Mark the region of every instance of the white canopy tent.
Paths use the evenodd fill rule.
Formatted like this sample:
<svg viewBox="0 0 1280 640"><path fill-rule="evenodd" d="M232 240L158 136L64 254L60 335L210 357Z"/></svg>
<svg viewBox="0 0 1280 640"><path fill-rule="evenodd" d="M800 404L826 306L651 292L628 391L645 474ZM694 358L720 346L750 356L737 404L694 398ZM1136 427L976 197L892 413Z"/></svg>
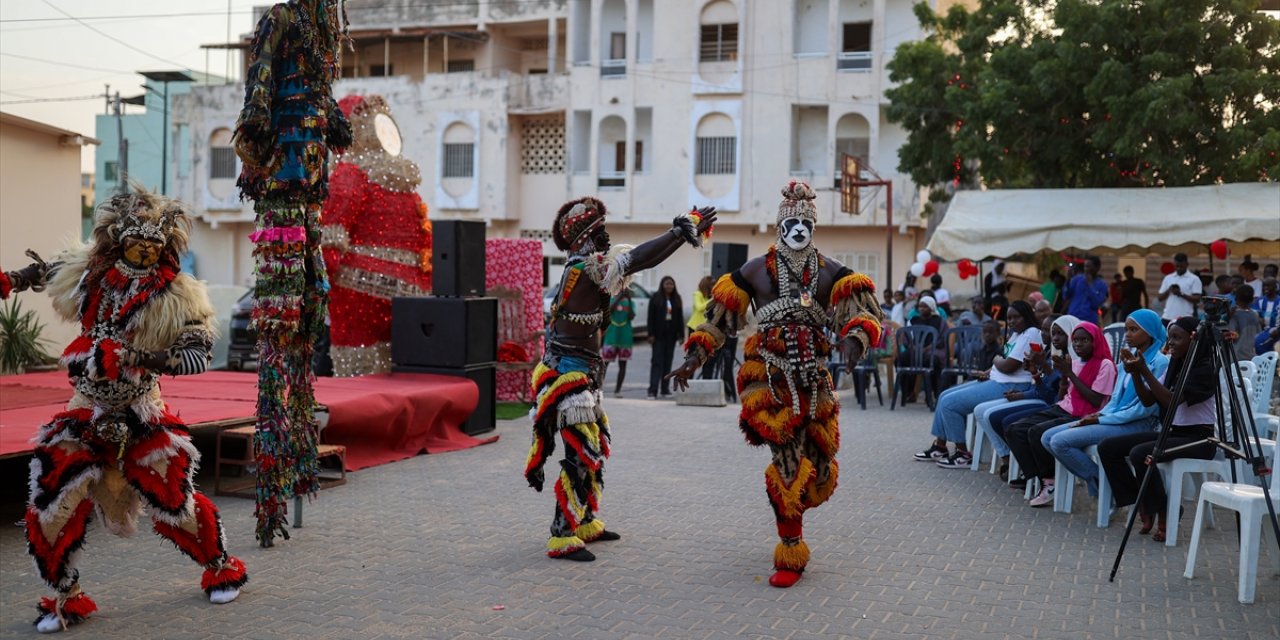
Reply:
<svg viewBox="0 0 1280 640"><path fill-rule="evenodd" d="M957 192L927 246L931 253L946 260L1003 258L1045 250L1147 254L1205 254L1211 241L1226 239L1233 255L1280 256L1280 183L1242 183L1178 188L993 190Z"/></svg>

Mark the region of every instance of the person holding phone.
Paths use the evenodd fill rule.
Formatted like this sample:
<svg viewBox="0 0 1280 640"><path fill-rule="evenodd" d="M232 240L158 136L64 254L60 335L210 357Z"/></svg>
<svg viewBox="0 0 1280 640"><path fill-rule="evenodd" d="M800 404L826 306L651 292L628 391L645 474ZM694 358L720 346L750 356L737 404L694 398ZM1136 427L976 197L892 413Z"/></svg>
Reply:
<svg viewBox="0 0 1280 640"><path fill-rule="evenodd" d="M1200 277L1188 270L1188 259L1186 253L1179 253L1174 256L1175 271L1164 278L1158 292L1158 300L1165 303L1162 317L1166 325L1179 317L1194 315L1196 306L1200 299L1203 291Z"/></svg>

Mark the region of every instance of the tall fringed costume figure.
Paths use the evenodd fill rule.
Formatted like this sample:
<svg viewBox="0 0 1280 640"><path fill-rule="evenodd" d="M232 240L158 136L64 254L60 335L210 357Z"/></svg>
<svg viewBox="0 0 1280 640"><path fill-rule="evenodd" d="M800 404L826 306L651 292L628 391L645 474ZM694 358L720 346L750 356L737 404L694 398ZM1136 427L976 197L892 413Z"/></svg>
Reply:
<svg viewBox="0 0 1280 640"><path fill-rule="evenodd" d="M557 433L564 442L564 455L554 487L556 501L547 548L547 556L587 562L596 558L584 545L590 542L620 539L598 518L605 460L610 454L609 422L601 406L603 365L600 354L600 333L609 321L608 311L611 298L625 287L632 273L656 266L675 252L683 242L697 248L712 227L717 213L710 207L675 217L670 231L633 248L622 244L611 248L605 225L606 206L597 199L586 197L563 204L554 222L553 237L558 248L570 254L555 297L544 343L544 356L533 372L532 388L536 401L532 443L524 474L531 487L543 491L545 462L554 452Z"/></svg>
<svg viewBox="0 0 1280 640"><path fill-rule="evenodd" d="M187 248L189 221L179 203L142 191L113 197L99 207L91 245L67 250L53 265L39 261L20 271L0 275L0 298L13 291L49 289L57 314L80 325L80 334L61 355L75 393L65 409L39 430L31 463L30 496L24 519L29 550L40 576L57 594L40 602L36 627L42 632L55 632L82 621L98 607L80 588L77 561L90 522L96 514L110 532L124 537L133 534L144 505L149 509L154 530L205 569L200 585L213 603L231 602L248 579L243 562L227 553L217 507L192 486L200 458L183 423L160 398L160 376L198 374L207 368L214 336L213 311L202 284L179 270L179 257Z"/></svg>
<svg viewBox="0 0 1280 640"><path fill-rule="evenodd" d="M316 430L311 364L313 344L324 323L327 283L320 247L319 211L327 195L327 159L329 150L346 148L351 142L351 127L331 96L331 84L339 72L340 41L343 37L340 0L293 0L273 6L259 21L250 53L245 102L233 140L244 167L238 182L242 197L255 199L255 307L252 320L259 341L259 392L255 454L257 462L257 537L262 546L270 546L277 533L287 538L286 521L287 499L317 491Z"/></svg>
<svg viewBox="0 0 1280 640"><path fill-rule="evenodd" d="M778 239L765 256L754 258L739 270L718 279L705 313L708 320L685 341L686 362L672 374L680 388L744 323L749 307L754 307L759 329L744 344L744 363L736 379L741 401L740 427L750 445L769 445L773 460L764 473L766 493L774 512L780 541L775 548L772 586L791 587L800 577L811 555L802 535L803 512L827 501L837 485L838 467L835 458L839 445L838 404L826 366L832 347L826 331L837 334L851 368L880 337L882 317L871 280L820 254L811 242L816 221L815 194L807 184L792 181L784 190L777 221Z"/></svg>
<svg viewBox="0 0 1280 640"><path fill-rule="evenodd" d="M353 126L353 144L341 157L330 180L330 192L321 217L323 253L331 285L329 305L331 352L336 376L355 376L391 371L390 342L391 297L421 297L431 292L431 228L426 205L415 191L421 180L418 166L401 154L401 138L382 96L349 96L345 98L338 104Z"/></svg>

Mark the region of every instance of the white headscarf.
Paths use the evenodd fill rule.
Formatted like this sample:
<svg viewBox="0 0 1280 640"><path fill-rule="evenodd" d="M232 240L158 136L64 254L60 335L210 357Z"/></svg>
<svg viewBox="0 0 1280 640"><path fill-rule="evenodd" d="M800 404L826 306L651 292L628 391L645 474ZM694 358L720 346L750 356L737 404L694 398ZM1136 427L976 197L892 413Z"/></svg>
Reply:
<svg viewBox="0 0 1280 640"><path fill-rule="evenodd" d="M1081 321L1073 316L1067 315L1063 315L1053 322L1052 326L1060 328L1067 335L1067 347L1071 357L1075 360L1081 360L1074 349L1074 345L1071 339L1074 331ZM1051 334L1050 336L1051 350L1052 355L1063 355L1053 351Z"/></svg>

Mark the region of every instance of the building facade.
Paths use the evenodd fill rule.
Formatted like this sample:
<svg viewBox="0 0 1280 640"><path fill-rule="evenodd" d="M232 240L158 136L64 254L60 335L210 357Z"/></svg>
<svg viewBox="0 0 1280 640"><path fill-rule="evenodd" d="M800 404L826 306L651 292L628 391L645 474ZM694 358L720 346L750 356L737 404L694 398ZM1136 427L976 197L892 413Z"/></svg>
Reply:
<svg viewBox="0 0 1280 640"><path fill-rule="evenodd" d="M607 203L613 241L635 243L665 231L673 216L695 206L714 205L722 211L714 240L749 244L752 255L763 252L772 241L780 188L790 179L808 180L818 192L819 228L815 243L826 253L885 282L887 241L892 240L895 272L904 273L923 240L920 192L895 167L905 131L885 118L886 63L898 43L922 37L909 0L566 0L471 3L350 0L346 3L356 50L343 53L343 79L335 83L335 95L381 94L392 108L403 140L403 153L423 170L421 193L435 219L484 220L490 236L537 238L554 265L556 254L549 228L562 201L591 194ZM240 202L234 183L239 169L230 139L244 94L240 84L196 86L174 100L174 125L190 137L189 170L175 169L172 194L191 203L201 221L194 240L201 277L220 284L247 284L252 277L252 203ZM893 229L886 228L886 190L862 190L859 215L842 214L837 163L843 152L854 155L894 184ZM710 251L683 251L639 280L651 290L663 275L673 275L686 298L710 267Z"/></svg>

